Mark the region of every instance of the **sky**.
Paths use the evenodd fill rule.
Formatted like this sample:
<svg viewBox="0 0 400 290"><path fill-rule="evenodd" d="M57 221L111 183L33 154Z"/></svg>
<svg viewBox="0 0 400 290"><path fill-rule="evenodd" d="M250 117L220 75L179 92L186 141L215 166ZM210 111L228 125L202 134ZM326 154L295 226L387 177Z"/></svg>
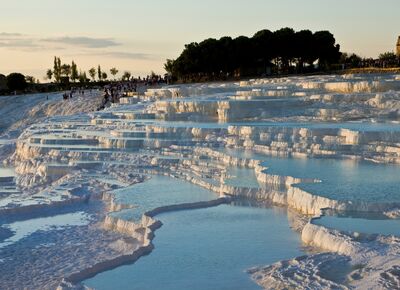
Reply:
<svg viewBox="0 0 400 290"><path fill-rule="evenodd" d="M296 30L309 29L313 31L328 30L333 33L343 52L353 52L365 57L377 57L381 52L394 51L397 38L400 33L400 0L196 0L12 0L0 0L0 73L7 74L15 71L34 76L42 81L48 68L52 68L54 56L59 56L65 64L74 60L83 71L100 64L105 72L115 66L121 73L128 69L134 76L150 74L150 70L160 74L164 73L163 66L167 58L177 58L187 42L198 42L210 37L215 38L244 35L251 37L255 32L264 29L275 30L285 27L291 27Z"/></svg>

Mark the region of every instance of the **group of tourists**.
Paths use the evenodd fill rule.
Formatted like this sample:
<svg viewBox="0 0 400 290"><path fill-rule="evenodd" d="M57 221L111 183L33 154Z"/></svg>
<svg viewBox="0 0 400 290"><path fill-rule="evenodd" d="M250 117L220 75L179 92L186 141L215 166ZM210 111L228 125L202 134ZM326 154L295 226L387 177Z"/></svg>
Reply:
<svg viewBox="0 0 400 290"><path fill-rule="evenodd" d="M164 76L152 74L142 78L140 76L137 78L132 78L128 81L111 82L102 87L97 87L98 90L103 91L103 98L102 103L98 109L101 110L111 105L111 103L119 103L119 98L126 96L128 92L138 92L138 90L145 91L146 87L151 86L156 86L170 83L168 76ZM87 91L87 88L81 87L73 87L70 91L63 94L63 99L67 100L71 99L76 96L81 96L82 98L85 94L85 88ZM89 89L92 90L93 86Z"/></svg>
<svg viewBox="0 0 400 290"><path fill-rule="evenodd" d="M78 95L83 97L85 93L85 89L84 87L74 88L74 87L68 92L70 93L66 92L63 95L63 99L66 100L74 98L72 97Z"/></svg>
<svg viewBox="0 0 400 290"><path fill-rule="evenodd" d="M106 103L110 101L112 103L117 103L119 102L119 98L123 97L128 92L136 92L137 90L137 83L135 82L118 82L116 83L112 83L108 85L104 86L104 99Z"/></svg>
<svg viewBox="0 0 400 290"><path fill-rule="evenodd" d="M119 103L119 99L122 97L126 96L128 92L137 92L139 86L143 85L137 81L139 80L132 79L134 80L128 81L115 82L105 85L103 88L104 93L103 96L104 96L102 104L99 108L99 110L103 109L108 106L112 103Z"/></svg>

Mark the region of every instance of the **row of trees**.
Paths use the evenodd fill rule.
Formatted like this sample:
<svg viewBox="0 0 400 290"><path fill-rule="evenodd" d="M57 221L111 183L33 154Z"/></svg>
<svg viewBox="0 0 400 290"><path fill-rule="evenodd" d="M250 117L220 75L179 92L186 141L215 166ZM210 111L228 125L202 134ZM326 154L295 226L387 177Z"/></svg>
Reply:
<svg viewBox="0 0 400 290"><path fill-rule="evenodd" d="M97 85L97 81L105 82L106 81L110 81L106 72L102 70L99 64L97 68L93 67L87 72L91 79L88 78L86 71L78 70L78 66L73 60L71 64L63 63L59 57L54 57L54 62L53 69L48 69L45 78L50 81L54 81L52 83L40 84L39 80L32 76L23 74L16 72L7 75L0 74L0 94L7 94L15 92L42 92L55 91L69 89L71 86L70 81L74 83L78 81L86 86ZM122 75L121 79L126 81L131 79L131 74L129 71L125 71ZM116 79L117 74L119 73L118 69L114 67L109 70L111 75ZM92 79L92 83L88 83L91 81Z"/></svg>
<svg viewBox="0 0 400 290"><path fill-rule="evenodd" d="M339 62L344 65L345 68L363 68L367 67L388 68L400 67L400 56L398 56L393 52L386 52L379 55L378 59L368 58L364 58L354 53L350 54L347 53L343 53Z"/></svg>
<svg viewBox="0 0 400 290"><path fill-rule="evenodd" d="M53 80L57 83L68 83L68 81L85 83L91 81L95 82L97 77L97 81L106 81L108 78L108 74L102 70L100 65L97 66L97 69L93 67L87 71L90 77L90 79L87 77L86 71L79 70L75 62L73 60L71 64L62 63L60 57L54 57L54 62L53 69L48 69L46 73L46 78L49 80ZM125 71L122 76L121 80L129 80L132 74L128 71ZM114 67L109 70L114 79L115 80L119 70Z"/></svg>
<svg viewBox="0 0 400 290"><path fill-rule="evenodd" d="M276 31L262 30L255 33L253 37L240 36L236 38L224 37L219 39L209 38L199 43L195 42L186 45L179 57L174 60L168 59L164 66L165 70L174 77L183 80L195 76L235 75L240 76L277 73L303 72L314 68L314 64L318 63L318 68L322 70L329 69L332 64L338 63L341 55L339 46L336 42L334 36L328 31L311 32L310 30L303 30L296 32L290 28L283 28Z"/></svg>

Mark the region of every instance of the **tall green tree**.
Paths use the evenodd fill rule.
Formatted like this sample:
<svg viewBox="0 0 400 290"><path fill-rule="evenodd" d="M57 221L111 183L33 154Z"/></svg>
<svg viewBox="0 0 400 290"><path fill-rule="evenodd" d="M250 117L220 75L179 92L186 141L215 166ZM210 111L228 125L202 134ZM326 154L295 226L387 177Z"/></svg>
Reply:
<svg viewBox="0 0 400 290"><path fill-rule="evenodd" d="M86 73L84 70L83 72L81 71L79 72L79 76L78 78L80 83L86 83L88 80L86 74Z"/></svg>
<svg viewBox="0 0 400 290"><path fill-rule="evenodd" d="M71 79L74 83L77 79L78 81L79 75L76 63L73 61L72 60L71 69Z"/></svg>
<svg viewBox="0 0 400 290"><path fill-rule="evenodd" d="M304 69L304 65L307 64L310 66L317 60L316 56L316 52L314 50L314 42L313 33L309 30L302 30L295 33L293 45L297 48L292 56L296 63L298 72L302 72Z"/></svg>
<svg viewBox="0 0 400 290"><path fill-rule="evenodd" d="M339 61L341 55L340 50L340 46L335 44L335 39L332 33L328 31L318 31L313 34L314 42L315 55L318 59L318 64L321 69L329 69L330 64L334 63Z"/></svg>
<svg viewBox="0 0 400 290"><path fill-rule="evenodd" d="M53 73L55 81L58 82L60 82L61 74L61 60L60 58L55 56L54 59Z"/></svg>
<svg viewBox="0 0 400 290"><path fill-rule="evenodd" d="M272 58L274 53L272 44L273 40L273 33L269 30L266 29L256 32L252 38L254 50L255 55L254 55L256 63L262 67L261 71L267 72L266 71L269 66L270 68L270 62Z"/></svg>
<svg viewBox="0 0 400 290"><path fill-rule="evenodd" d="M61 64L61 75L67 78L69 78L69 77L71 73L71 65L67 64L63 64L62 66Z"/></svg>

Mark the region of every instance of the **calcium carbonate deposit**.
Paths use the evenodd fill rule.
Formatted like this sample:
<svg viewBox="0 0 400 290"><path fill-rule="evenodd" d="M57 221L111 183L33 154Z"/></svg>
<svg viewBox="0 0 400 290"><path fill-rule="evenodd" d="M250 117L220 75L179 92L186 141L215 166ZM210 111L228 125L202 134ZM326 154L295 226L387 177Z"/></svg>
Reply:
<svg viewBox="0 0 400 290"><path fill-rule="evenodd" d="M289 289L400 289L400 236L398 228L400 215L400 76L387 75L336 75L257 79L237 82L179 85L148 89L144 94L129 94L105 110L95 111L101 99L99 92L64 101L57 95L39 95L1 98L0 131L0 257L0 289L80 289L86 287L101 289L125 288L132 289L227 289Z"/></svg>

